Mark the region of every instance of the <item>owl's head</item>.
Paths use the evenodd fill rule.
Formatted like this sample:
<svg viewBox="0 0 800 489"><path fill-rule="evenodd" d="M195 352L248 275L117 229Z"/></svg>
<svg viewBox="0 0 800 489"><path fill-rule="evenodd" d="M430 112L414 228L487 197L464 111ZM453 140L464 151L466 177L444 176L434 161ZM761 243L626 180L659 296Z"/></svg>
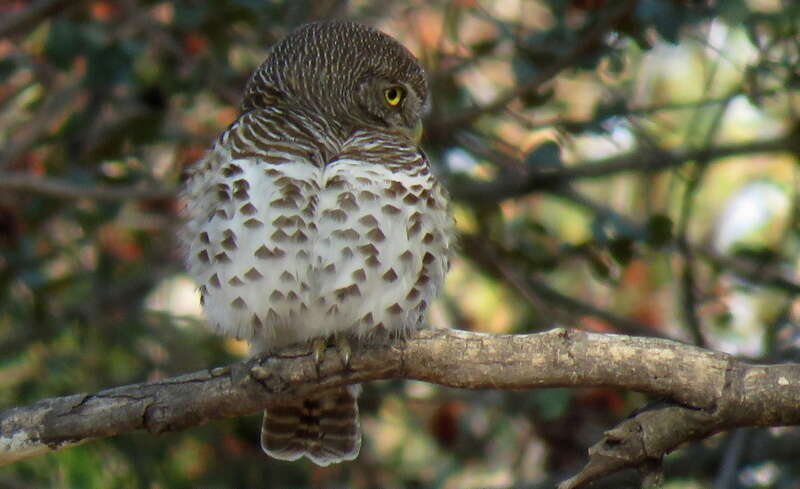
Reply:
<svg viewBox="0 0 800 489"><path fill-rule="evenodd" d="M325 116L325 120L347 130L363 127L376 127L418 137L421 119L428 107L428 89L423 70L415 58L405 47L388 35L364 25L339 21L307 24L298 28L272 47L266 60L248 82L241 108L244 111L275 105Z"/></svg>

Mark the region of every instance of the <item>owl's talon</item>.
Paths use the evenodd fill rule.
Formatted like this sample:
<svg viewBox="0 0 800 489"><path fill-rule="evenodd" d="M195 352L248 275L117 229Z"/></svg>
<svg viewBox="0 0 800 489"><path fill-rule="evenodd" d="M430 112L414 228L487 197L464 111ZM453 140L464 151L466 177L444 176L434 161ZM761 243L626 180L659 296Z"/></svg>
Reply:
<svg viewBox="0 0 800 489"><path fill-rule="evenodd" d="M336 348L339 354L342 361L344 367L347 368L349 367L352 353L352 349L349 338L345 335L341 335L336 337Z"/></svg>
<svg viewBox="0 0 800 489"><path fill-rule="evenodd" d="M318 375L320 374L320 368L325 358L327 346L327 338L323 337L320 337L313 339L311 343L314 361L316 370Z"/></svg>

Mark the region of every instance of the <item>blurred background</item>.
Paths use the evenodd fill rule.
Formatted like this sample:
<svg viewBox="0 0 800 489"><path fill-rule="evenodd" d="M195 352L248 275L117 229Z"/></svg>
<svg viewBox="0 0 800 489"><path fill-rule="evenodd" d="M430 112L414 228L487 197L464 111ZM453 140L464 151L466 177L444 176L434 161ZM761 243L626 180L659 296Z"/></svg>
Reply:
<svg viewBox="0 0 800 489"><path fill-rule="evenodd" d="M0 2L0 410L42 399L149 380L232 363L247 352L244 344L214 336L204 325L195 288L184 272L175 234L179 221L176 193L183 172L237 116L237 104L248 75L262 61L269 45L303 22L338 17L373 25L401 39L427 67L434 98L423 145L453 197L461 250L430 319L435 325L495 333L529 333L560 326L676 339L766 363L800 360L800 3L790 0L533 0L287 1L8 0ZM22 488L548 488L586 462L586 449L632 410L648 402L645 395L608 389L467 392L416 382L394 381L367 384L361 402L365 442L357 461L326 468L267 459L258 446L259 414L157 436L139 433L107 439L0 468L0 488ZM800 488L800 429L788 428L730 432L676 451L667 461L667 488ZM593 487L638 487L635 472Z"/></svg>

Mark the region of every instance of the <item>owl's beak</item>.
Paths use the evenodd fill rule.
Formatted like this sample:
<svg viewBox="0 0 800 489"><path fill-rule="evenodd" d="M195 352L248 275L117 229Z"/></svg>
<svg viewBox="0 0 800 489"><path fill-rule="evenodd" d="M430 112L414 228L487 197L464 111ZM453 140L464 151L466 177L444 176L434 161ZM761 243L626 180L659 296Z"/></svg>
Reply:
<svg viewBox="0 0 800 489"><path fill-rule="evenodd" d="M423 132L423 127L422 122L421 120L416 123L416 124L413 129L412 135L413 141L417 144L419 144L421 140Z"/></svg>

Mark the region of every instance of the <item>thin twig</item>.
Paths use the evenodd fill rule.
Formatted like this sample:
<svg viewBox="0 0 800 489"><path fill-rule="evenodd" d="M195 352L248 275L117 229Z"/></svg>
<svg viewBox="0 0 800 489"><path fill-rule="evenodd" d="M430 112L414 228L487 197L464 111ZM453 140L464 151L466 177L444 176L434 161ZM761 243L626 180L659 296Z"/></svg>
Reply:
<svg viewBox="0 0 800 489"><path fill-rule="evenodd" d="M746 429L740 429L731 432L727 438L726 448L720 466L717 477L714 483L713 489L726 489L735 487L735 482L738 474L739 462L745 449L748 437L750 438L750 430Z"/></svg>
<svg viewBox="0 0 800 489"><path fill-rule="evenodd" d="M468 126L485 114L492 113L502 109L517 97L537 91L540 87L564 70L574 65L586 54L598 48L603 42L602 38L629 13L636 4L636 0L627 0L618 3L607 12L604 18L599 21L587 32L582 36L580 42L568 53L537 73L533 78L516 86L485 105L472 108L461 113L437 122L434 129L437 134L441 131L451 131Z"/></svg>
<svg viewBox="0 0 800 489"><path fill-rule="evenodd" d="M34 114L16 127L10 128L13 136L0 151L0 170L8 169L14 161L27 152L52 129L52 122L60 117L76 103L76 99L80 91L80 84L76 81L68 81L59 87L50 86L39 107Z"/></svg>
<svg viewBox="0 0 800 489"><path fill-rule="evenodd" d="M460 200L489 203L509 200L536 191L551 189L579 180L601 178L630 172L654 173L682 166L687 163L704 157L710 160L720 160L730 157L764 153L787 152L800 152L800 138L790 135L774 139L724 145L705 149L683 149L654 151L650 150L592 161L579 162L571 166L544 170L528 170L524 178L509 179L500 179L490 182L453 182L450 186L451 196ZM524 162L518 161L519 168L525 168ZM484 158L488 154L481 154Z"/></svg>
<svg viewBox="0 0 800 489"><path fill-rule="evenodd" d="M678 241L677 248L683 259L680 278L681 286L679 294L687 327L696 345L703 346L707 345L702 329L702 321L698 312L696 268L692 251L688 245L689 239L689 231L688 227L693 213L696 194L705 176L709 163L709 159L704 153L690 170L690 174L681 202L677 225L677 234L686 238ZM701 148L709 148L731 102L729 98L715 114L711 126L706 133ZM696 109L686 128L687 140L691 140L696 133L705 112ZM705 93L709 91L718 72L719 60L711 64L711 72L707 77L705 83Z"/></svg>
<svg viewBox="0 0 800 489"><path fill-rule="evenodd" d="M754 284L780 290L792 296L800 296L800 284L785 276L785 272L781 268L779 263L767 264L755 260L742 257L734 257L722 255L711 247L692 244L688 242L685 236L677 235L671 242L665 244L674 251L680 246L687 246L695 256L701 257L715 266ZM599 203L571 189L555 189L550 193L580 206L593 214L603 216L612 221L624 231L634 236L644 236L646 232L645 226L633 219L605 205Z"/></svg>
<svg viewBox="0 0 800 489"><path fill-rule="evenodd" d="M697 109L729 102L732 99L742 96L749 96L768 97L786 94L787 87L764 89L754 94L749 93L744 87L739 87L721 96L705 98L697 100L650 104L628 107L623 100L623 96L616 95L616 99L620 100L619 104L604 112L602 120L614 117L646 116L664 112ZM527 129L535 130L553 127L572 128L582 128L591 124L596 124L599 120L592 118L571 119L558 115L543 119L536 119L522 113L509 109L508 114Z"/></svg>
<svg viewBox="0 0 800 489"><path fill-rule="evenodd" d="M509 258L501 255L501 251L497 245L490 245L485 239L467 235L461 235L462 251L468 256L501 277L524 298L538 308L557 309L561 316L587 316L596 318L613 326L620 332L642 336L659 337L658 328L616 315L591 304L570 297L559 292L540 280L529 274L522 274L519 270L525 270L525 266L519 263L512 262Z"/></svg>
<svg viewBox="0 0 800 489"><path fill-rule="evenodd" d="M34 2L30 2L30 6L26 9L14 15L9 16L0 21L0 38L16 36L22 35L36 27L36 25L46 18L55 14L64 9L74 7L84 2L81 0L42 0Z"/></svg>
<svg viewBox="0 0 800 489"><path fill-rule="evenodd" d="M31 176L31 175L6 172L0 172L0 189L5 190L30 192L56 198L65 198L69 199L80 198L103 200L110 200L161 199L175 197L175 190L155 187L145 188L138 186L125 186L85 185L75 184L52 178Z"/></svg>

